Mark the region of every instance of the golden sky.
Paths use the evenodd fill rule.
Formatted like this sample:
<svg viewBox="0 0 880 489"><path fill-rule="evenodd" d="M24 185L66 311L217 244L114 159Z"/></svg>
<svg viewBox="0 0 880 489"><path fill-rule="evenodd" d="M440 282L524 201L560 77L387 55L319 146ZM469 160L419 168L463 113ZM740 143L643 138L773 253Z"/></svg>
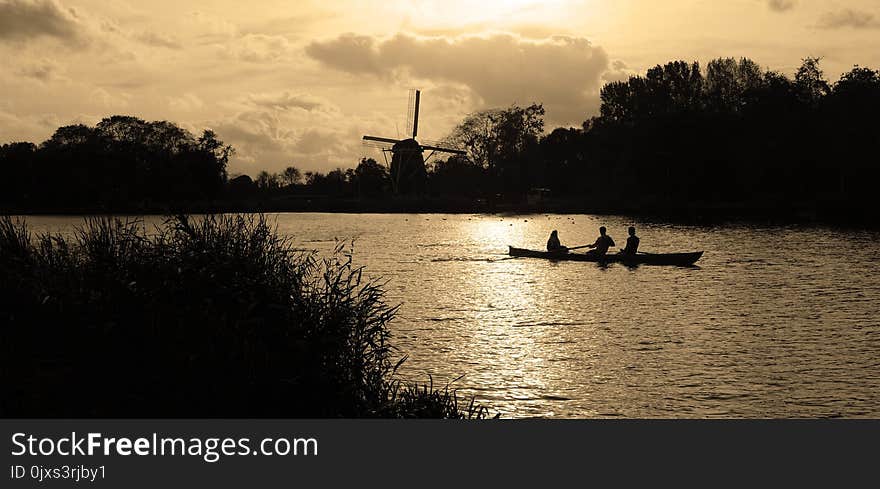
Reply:
<svg viewBox="0 0 880 489"><path fill-rule="evenodd" d="M791 74L804 56L822 56L825 72L832 81L855 64L880 68L880 0L387 0L383 1L177 0L0 0L0 143L20 140L43 141L57 126L77 122L93 123L110 114L131 114L151 120L171 120L196 132L209 127L239 150L229 170L254 175L262 169L278 170L292 163L306 171L354 166L360 156L373 154L359 140L363 134L394 137L405 132L408 87L423 89L420 136L440 140L466 113L483 108L540 102L546 106L548 126L575 125L596 113L601 85L673 59L706 61L719 56L750 57L763 66Z"/></svg>

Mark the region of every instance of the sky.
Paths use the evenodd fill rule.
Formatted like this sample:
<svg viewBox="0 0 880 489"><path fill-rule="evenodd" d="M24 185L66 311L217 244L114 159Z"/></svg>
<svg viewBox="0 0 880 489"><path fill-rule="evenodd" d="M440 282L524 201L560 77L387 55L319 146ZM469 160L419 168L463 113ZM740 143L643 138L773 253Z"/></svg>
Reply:
<svg viewBox="0 0 880 489"><path fill-rule="evenodd" d="M405 132L409 88L422 89L419 135L439 141L470 112L495 107L544 103L547 127L577 126L598 112L600 86L675 59L705 62L717 57L750 57L764 67L792 74L805 56L820 56L827 76L833 81L856 64L880 69L880 0L387 0L381 1L241 0L0 0L0 142L46 140L58 126L76 123L92 124L109 115L122 114L175 122L197 134L208 127L238 151L228 167L231 174L279 171L290 164L308 172L353 167L362 156L379 156L360 141L364 134L396 138Z"/></svg>

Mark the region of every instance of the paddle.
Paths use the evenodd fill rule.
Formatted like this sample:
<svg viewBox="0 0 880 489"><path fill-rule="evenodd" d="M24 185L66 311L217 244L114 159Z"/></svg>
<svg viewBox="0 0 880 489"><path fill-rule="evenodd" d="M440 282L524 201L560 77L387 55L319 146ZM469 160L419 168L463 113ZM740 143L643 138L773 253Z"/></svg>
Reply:
<svg viewBox="0 0 880 489"><path fill-rule="evenodd" d="M591 244L589 245L585 245L573 247L569 247L567 248L569 251L574 250L590 247L593 245Z"/></svg>

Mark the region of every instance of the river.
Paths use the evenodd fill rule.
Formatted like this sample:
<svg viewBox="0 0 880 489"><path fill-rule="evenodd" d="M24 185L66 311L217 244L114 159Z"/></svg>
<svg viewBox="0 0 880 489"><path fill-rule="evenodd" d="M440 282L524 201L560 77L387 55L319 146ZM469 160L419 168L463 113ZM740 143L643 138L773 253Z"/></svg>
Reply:
<svg viewBox="0 0 880 489"><path fill-rule="evenodd" d="M354 239L354 264L366 266L368 276L385 280L388 302L402 305L392 326L394 344L408 357L400 372L405 378L450 386L505 417L627 417L650 418L711 417L879 417L880 407L880 233L815 227L762 227L739 224L699 227L642 221L621 216L558 215L332 214L271 214L281 232L292 236L299 246L328 253L338 240ZM554 228L567 246L592 243L601 224L622 247L629 224L637 226L643 251L706 251L696 267L623 266L507 257L507 245L541 249ZM26 218L34 230L64 231L82 222L78 217L33 216Z"/></svg>

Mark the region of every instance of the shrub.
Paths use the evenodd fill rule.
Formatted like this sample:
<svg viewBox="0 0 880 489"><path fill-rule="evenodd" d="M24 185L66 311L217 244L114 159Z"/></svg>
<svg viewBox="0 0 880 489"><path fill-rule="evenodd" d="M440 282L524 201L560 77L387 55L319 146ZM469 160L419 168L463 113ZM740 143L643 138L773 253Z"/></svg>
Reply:
<svg viewBox="0 0 880 489"><path fill-rule="evenodd" d="M401 383L394 374L402 361L394 363L388 325L398 308L387 305L380 284L362 280L362 270L352 266L350 251L340 244L332 256L321 260L314 252L298 251L260 216L236 216L172 217L150 230L142 221L92 217L71 236L30 234L25 224L7 217L0 219L0 298L2 302L2 378L7 393L0 402L3 416L68 417L485 417L485 409L472 406L461 411L454 391Z"/></svg>

